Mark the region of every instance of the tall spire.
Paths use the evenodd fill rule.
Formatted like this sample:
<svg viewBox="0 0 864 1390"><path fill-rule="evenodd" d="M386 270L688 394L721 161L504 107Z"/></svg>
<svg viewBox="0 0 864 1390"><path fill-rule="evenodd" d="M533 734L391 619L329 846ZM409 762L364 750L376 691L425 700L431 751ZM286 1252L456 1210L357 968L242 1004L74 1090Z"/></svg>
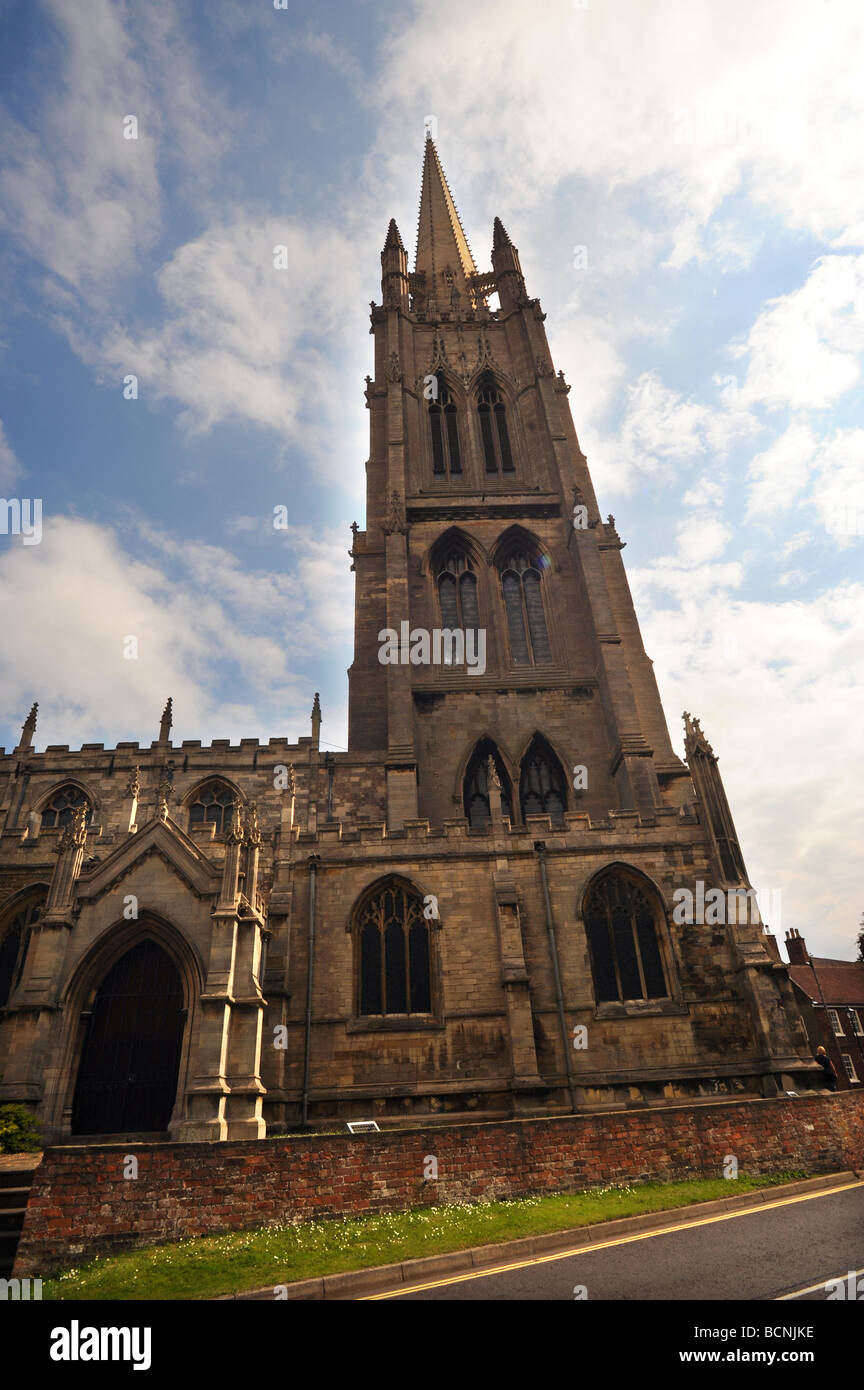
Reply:
<svg viewBox="0 0 864 1390"><path fill-rule="evenodd" d="M436 296L441 307L449 308L449 297L454 289L463 297L468 297L467 277L477 273L473 258L434 143L427 135L423 165L415 271L425 273L427 294ZM444 275L452 271L452 283Z"/></svg>

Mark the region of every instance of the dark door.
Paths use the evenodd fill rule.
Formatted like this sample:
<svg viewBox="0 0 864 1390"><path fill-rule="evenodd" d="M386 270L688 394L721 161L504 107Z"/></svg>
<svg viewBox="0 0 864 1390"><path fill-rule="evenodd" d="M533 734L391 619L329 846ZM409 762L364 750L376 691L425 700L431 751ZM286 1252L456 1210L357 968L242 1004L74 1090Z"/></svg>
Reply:
<svg viewBox="0 0 864 1390"><path fill-rule="evenodd" d="M180 975L167 953L153 941L145 940L128 951L108 972L98 992L88 1024L73 1107L72 1132L76 1134L159 1132L166 1130L175 1100L185 1013Z"/></svg>

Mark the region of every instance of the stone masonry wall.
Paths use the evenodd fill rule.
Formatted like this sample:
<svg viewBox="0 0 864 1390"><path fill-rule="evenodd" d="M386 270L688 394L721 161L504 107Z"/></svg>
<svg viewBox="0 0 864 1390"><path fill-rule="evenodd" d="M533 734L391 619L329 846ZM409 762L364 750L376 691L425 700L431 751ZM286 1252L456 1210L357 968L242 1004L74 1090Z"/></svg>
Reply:
<svg viewBox="0 0 864 1390"><path fill-rule="evenodd" d="M725 1156L736 1155L742 1175L801 1168L817 1173L864 1166L864 1102L858 1092L806 1098L744 1101L622 1113L381 1132L367 1135L316 1135L232 1143L48 1148L34 1177L14 1274L40 1276L101 1254L193 1236L372 1211L394 1211L432 1204L510 1198L531 1194L576 1191L600 1184L721 1175ZM135 1153L139 1166L137 1180L123 1179L125 1154ZM438 1181L423 1180L427 1155L438 1158Z"/></svg>

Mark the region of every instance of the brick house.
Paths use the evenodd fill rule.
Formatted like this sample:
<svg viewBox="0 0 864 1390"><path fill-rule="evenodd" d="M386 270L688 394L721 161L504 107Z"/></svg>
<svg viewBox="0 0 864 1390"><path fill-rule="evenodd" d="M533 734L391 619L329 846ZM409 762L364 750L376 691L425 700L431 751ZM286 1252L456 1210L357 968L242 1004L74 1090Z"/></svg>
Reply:
<svg viewBox="0 0 864 1390"><path fill-rule="evenodd" d="M348 752L322 753L318 696L306 737L172 743L170 700L153 743L35 748L35 705L14 751L0 754L0 1096L37 1109L49 1141L77 1135L148 1133L189 1140L257 1138L289 1127L374 1117L384 1123L598 1111L811 1089L820 1082L786 966L768 948L758 911L730 921L674 910L675 892L748 893L748 876L715 756L697 720L685 715L685 763L674 750L631 598L614 518L602 519L568 404L569 387L552 362L539 300L529 297L517 249L496 218L489 271L478 272L432 140L425 145L415 269L391 220L382 254L382 302L371 307L375 375L366 379L370 430L365 529L351 528L356 593Z"/></svg>
<svg viewBox="0 0 864 1390"><path fill-rule="evenodd" d="M864 1084L864 962L814 957L807 951L805 939L794 929L786 933L785 944L790 963L789 972L813 1052L821 1045L825 1047L837 1073L838 1089L853 1089Z"/></svg>

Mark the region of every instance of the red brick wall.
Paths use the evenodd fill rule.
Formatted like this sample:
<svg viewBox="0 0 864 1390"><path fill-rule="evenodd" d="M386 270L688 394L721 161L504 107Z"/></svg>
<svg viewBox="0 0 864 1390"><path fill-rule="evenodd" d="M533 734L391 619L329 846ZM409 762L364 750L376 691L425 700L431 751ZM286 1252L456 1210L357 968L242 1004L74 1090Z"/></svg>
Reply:
<svg viewBox="0 0 864 1390"><path fill-rule="evenodd" d="M373 1210L397 1210L436 1203L578 1190L603 1183L722 1175L724 1156L736 1155L741 1173L766 1173L795 1167L823 1173L864 1165L864 1098L855 1092L822 1097L747 1101L563 1118L440 1127L364 1135L301 1136L235 1143L60 1147L47 1150L34 1178L15 1269L16 1275L44 1276L54 1269L113 1251L196 1235ZM130 1152L138 1157L138 1180L123 1178L124 1156ZM423 1181L426 1155L438 1158L438 1182Z"/></svg>

